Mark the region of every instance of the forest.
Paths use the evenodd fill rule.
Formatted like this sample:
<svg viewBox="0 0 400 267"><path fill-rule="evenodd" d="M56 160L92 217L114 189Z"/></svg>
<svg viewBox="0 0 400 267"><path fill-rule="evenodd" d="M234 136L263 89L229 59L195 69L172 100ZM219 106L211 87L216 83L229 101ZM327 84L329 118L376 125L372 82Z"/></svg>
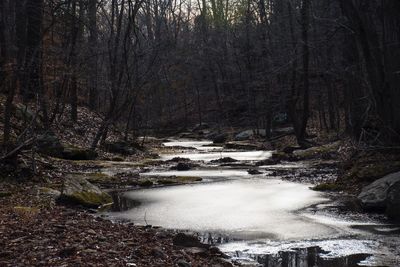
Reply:
<svg viewBox="0 0 400 267"><path fill-rule="evenodd" d="M400 266L399 257L400 183L400 2L396 0L67 0L0 0L0 248L0 266L208 266L327 267L384 266ZM345 247L335 252L327 243ZM253 240L265 242L264 246L254 247ZM272 247L271 242L280 246L280 251ZM386 227L386 236L379 231ZM274 195L280 191L282 199Z"/></svg>

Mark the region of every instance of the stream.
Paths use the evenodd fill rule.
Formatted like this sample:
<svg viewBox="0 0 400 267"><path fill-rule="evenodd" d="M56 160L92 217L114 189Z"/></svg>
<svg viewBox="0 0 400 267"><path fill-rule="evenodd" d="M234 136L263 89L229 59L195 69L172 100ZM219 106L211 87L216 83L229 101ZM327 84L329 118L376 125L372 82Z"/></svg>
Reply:
<svg viewBox="0 0 400 267"><path fill-rule="evenodd" d="M246 166L271 157L273 151L249 151L227 150L208 141L176 140L162 144L166 147L178 148L176 153L161 155L161 159L165 161L178 157L190 159L199 163L199 167L186 171L177 171L159 167L140 174L144 177L168 177L172 176L193 177L201 177L203 181L191 184L140 189L127 192L120 196L126 202L123 208L107 214L113 218L128 220L140 225L151 225L179 231L188 231L198 234L202 241L217 246L234 260L244 265L275 267L307 267L400 266L400 257L397 245L400 241L400 226L390 224L382 217L363 214L352 210L347 203L347 198L337 194L322 193L311 190L306 176L294 182L283 178L274 170L278 169L294 172L301 169L300 175L311 168L305 163L290 163L259 167L260 174L250 175ZM239 161L239 163L223 166L212 161L225 157L229 157Z"/></svg>

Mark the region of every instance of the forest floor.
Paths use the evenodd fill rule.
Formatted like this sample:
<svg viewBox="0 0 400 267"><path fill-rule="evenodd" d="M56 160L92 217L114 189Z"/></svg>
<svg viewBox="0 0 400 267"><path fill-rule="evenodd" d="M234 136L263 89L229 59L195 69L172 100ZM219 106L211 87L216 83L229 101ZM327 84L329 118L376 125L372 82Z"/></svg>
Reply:
<svg viewBox="0 0 400 267"><path fill-rule="evenodd" d="M100 147L97 160L79 161L60 159L33 153L29 148L18 157L18 170L2 169L0 177L0 260L0 266L183 266L233 266L216 248L200 249L186 248L173 244L176 233L155 227L143 227L124 222L113 222L97 215L95 210L72 206L61 205L57 202L52 190L61 190L66 175L82 173L90 177L90 181L105 190L114 190L149 186L148 181L143 181L139 176L139 171L144 171L162 163L154 159L159 152L167 152L168 148L161 148L162 139L148 138L132 156L121 156ZM247 142L232 143L231 145L250 145L265 149L279 150L267 164L276 164L282 161L306 161L315 166L314 171L305 175L297 175L289 171L279 173L284 178L292 181L314 183L319 190L345 190L354 194L358 192L361 185L389 171L385 168L377 170L372 167L370 172L366 172L367 178L356 176L360 174L354 167L365 169L371 162L363 162L364 157L357 158L358 165L345 166L352 154L352 149L348 142L334 142L335 138L323 138L318 140L319 146L305 150L286 152L285 148L294 146L294 140L291 135L271 143L266 143L261 139L253 139ZM80 108L79 121L72 125L66 117L59 117L54 131L63 143L71 146L88 147L101 120L100 117L84 108ZM319 180L320 173L340 172L342 178L347 175L347 179L337 179L335 175L327 180ZM13 133L16 137L23 127L21 120L14 116L13 121ZM384 163L390 161L395 169L399 160L394 156L383 153ZM117 131L111 131L109 141L121 140L123 134ZM203 133L183 133L181 137L203 138ZM29 171L32 164L32 154L35 154L35 174ZM111 173L116 165L115 173L105 175L102 170L107 169ZM303 181L304 177L309 177L308 181ZM0 132L3 126L0 121Z"/></svg>

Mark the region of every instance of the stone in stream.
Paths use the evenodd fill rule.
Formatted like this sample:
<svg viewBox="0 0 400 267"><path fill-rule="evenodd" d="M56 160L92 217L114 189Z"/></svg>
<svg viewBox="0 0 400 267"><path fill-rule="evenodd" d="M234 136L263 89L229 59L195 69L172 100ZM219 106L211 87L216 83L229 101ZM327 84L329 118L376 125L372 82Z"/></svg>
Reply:
<svg viewBox="0 0 400 267"><path fill-rule="evenodd" d="M397 192L400 182L400 172L396 172L388 175L382 178L377 180L371 184L363 188L362 192L359 194L358 199L360 200L362 207L366 210L383 211L387 208L389 191L391 193L391 206L390 210L392 210L395 205L396 201L396 197L394 196L394 192ZM397 194L397 204L399 200L399 196ZM392 193L392 186L394 191Z"/></svg>
<svg viewBox="0 0 400 267"><path fill-rule="evenodd" d="M191 235L183 233L179 233L173 237L173 243L175 246L184 247L189 247L208 248L209 246L209 245L201 243L198 237Z"/></svg>
<svg viewBox="0 0 400 267"><path fill-rule="evenodd" d="M263 173L256 169L249 169L247 172L251 175L258 175Z"/></svg>
<svg viewBox="0 0 400 267"><path fill-rule="evenodd" d="M223 158L218 159L214 160L211 160L211 163L231 163L239 161L230 157L225 157Z"/></svg>
<svg viewBox="0 0 400 267"><path fill-rule="evenodd" d="M175 166L171 167L172 170L182 171L186 171L192 169L194 166L195 165L187 162L180 162Z"/></svg>
<svg viewBox="0 0 400 267"><path fill-rule="evenodd" d="M108 194L96 186L87 181L85 178L78 175L71 175L66 176L64 183L62 191L58 201L68 204L75 204L90 208L97 208L102 205L108 204L113 202L112 197Z"/></svg>

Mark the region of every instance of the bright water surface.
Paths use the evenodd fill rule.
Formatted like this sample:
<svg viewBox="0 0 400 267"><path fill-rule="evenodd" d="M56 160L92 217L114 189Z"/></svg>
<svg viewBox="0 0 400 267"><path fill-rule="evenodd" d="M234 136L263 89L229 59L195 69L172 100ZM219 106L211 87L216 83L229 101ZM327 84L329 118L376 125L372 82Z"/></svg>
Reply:
<svg viewBox="0 0 400 267"><path fill-rule="evenodd" d="M321 267L360 266L400 266L398 251L393 248L399 241L395 226L386 225L366 217L356 220L325 212L323 208L333 204L327 195L310 190L309 185L289 182L261 175L251 176L246 170L210 167L206 167L187 171L156 171L141 174L145 176L190 176L203 177L207 183L138 190L125 193L124 197L137 203L133 208L127 211L112 213L113 217L131 220L137 224L149 224L171 229L188 230L205 234L225 236L231 241L220 245L220 249L229 255L244 262L256 258L266 266L310 267L316 265ZM195 148L200 151L161 156L165 160L180 157L207 162L224 157L230 157L243 161L263 160L271 156L271 151L238 151L220 152L204 151L204 145L210 146L211 142L175 141L163 145ZM288 164L288 169L302 167L297 164ZM282 164L276 168L286 168ZM304 259L301 258L302 253L306 255Z"/></svg>

